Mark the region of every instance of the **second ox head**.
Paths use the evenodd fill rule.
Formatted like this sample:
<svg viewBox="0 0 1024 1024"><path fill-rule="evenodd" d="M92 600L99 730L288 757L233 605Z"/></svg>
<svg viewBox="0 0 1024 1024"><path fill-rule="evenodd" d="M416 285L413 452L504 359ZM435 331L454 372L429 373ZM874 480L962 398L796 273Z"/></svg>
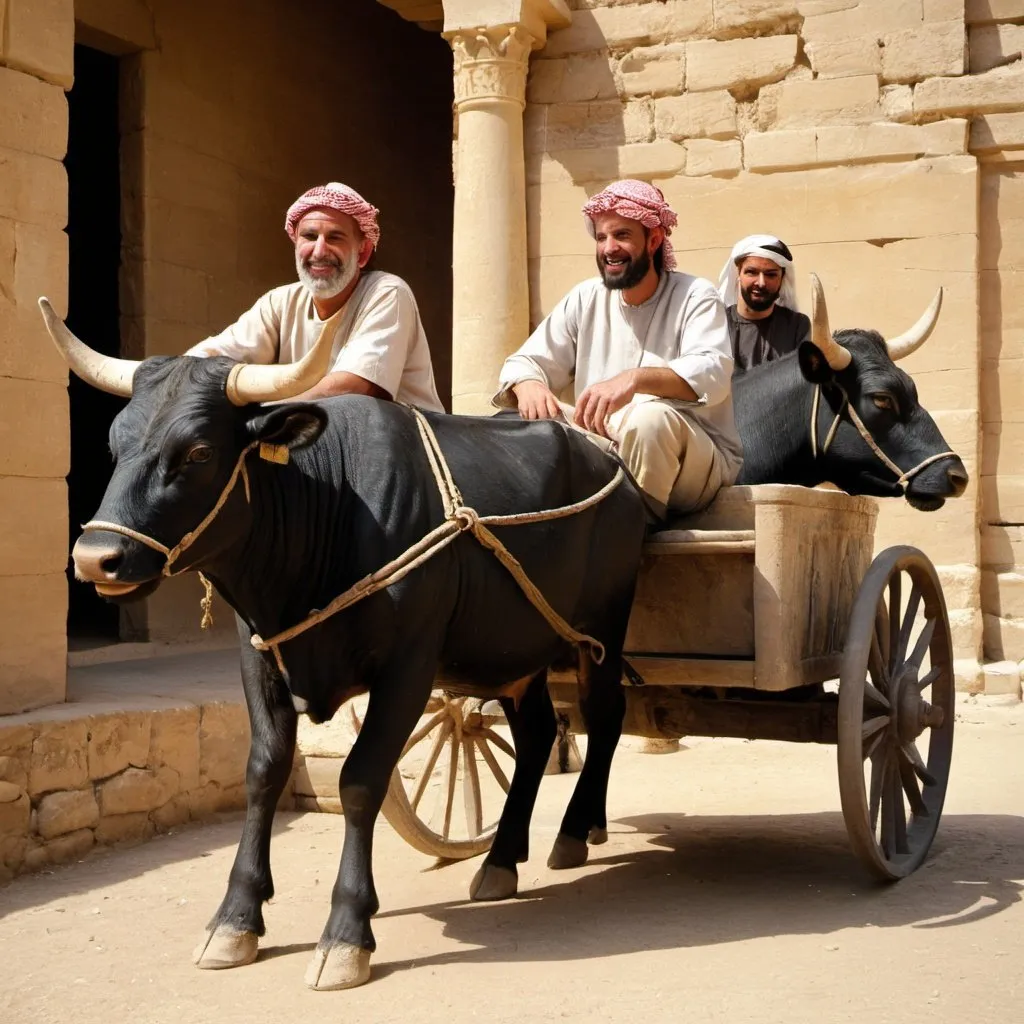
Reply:
<svg viewBox="0 0 1024 1024"><path fill-rule="evenodd" d="M326 322L316 345L297 363L271 366L234 363L226 358L154 357L140 362L103 356L72 335L44 297L39 303L51 337L77 377L105 391L131 399L111 425L109 443L115 466L100 506L71 552L77 579L94 584L99 595L115 601L134 600L152 592L163 577L183 570L229 546L239 535L239 513L245 508L248 484L243 463L248 452L261 443L296 448L317 439L327 419L317 405L301 403L265 408L257 403L289 398L310 389L327 371L338 316ZM220 517L218 504L231 510Z"/></svg>
<svg viewBox="0 0 1024 1024"><path fill-rule="evenodd" d="M935 327L942 302L941 288L925 313L908 332L888 341L874 330L855 329L831 332L823 290L819 279L812 274L812 340L802 343L798 355L801 372L807 380L821 387L810 427L819 458L825 460L825 477L848 493L881 496L904 496L913 507L927 512L940 508L946 499L962 495L969 480L964 464L950 448L928 411L921 405L913 379L895 363L923 345Z"/></svg>

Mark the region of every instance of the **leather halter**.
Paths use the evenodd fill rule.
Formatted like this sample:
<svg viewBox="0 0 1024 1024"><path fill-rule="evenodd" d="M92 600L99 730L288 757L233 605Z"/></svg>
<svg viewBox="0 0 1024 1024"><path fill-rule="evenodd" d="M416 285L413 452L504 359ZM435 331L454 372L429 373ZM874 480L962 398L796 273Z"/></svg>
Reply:
<svg viewBox="0 0 1024 1024"><path fill-rule="evenodd" d="M823 456L828 450L835 436L844 411L848 414L850 420L874 454L897 477L896 483L905 495L906 483L924 469L936 462L946 458L958 458L954 451L941 452L928 457L907 471L903 471L895 462L888 457L876 442L849 400L848 394L840 384L834 382L833 386L839 390L844 398L827 433L820 452ZM817 424L821 390L821 384L816 385L812 407L810 428L812 453L814 458L818 458Z"/></svg>

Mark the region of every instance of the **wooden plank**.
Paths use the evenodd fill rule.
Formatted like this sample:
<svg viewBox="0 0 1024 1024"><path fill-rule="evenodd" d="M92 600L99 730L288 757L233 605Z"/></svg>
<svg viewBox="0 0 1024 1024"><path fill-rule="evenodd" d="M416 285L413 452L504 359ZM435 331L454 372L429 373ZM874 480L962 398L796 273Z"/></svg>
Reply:
<svg viewBox="0 0 1024 1024"><path fill-rule="evenodd" d="M833 694L814 700L789 700L769 697L758 699L722 699L700 696L675 688L650 686L627 688L626 693L626 712L623 725L623 734L659 738L682 738L686 736L732 737L751 739L769 739L790 742L835 744L837 735L837 700ZM560 709L569 719L571 732L579 734L586 731L577 703L571 699L567 687L557 686L553 697Z"/></svg>
<svg viewBox="0 0 1024 1024"><path fill-rule="evenodd" d="M648 685L670 687L737 687L754 688L754 661L747 659L688 658L677 658L643 653L639 654L627 652L626 658ZM549 683L576 686L575 670L548 670ZM629 685L624 677L623 684Z"/></svg>
<svg viewBox="0 0 1024 1024"><path fill-rule="evenodd" d="M755 535L753 530L708 530L687 529L683 530L666 530L653 534L651 538L644 546L644 555L691 555L733 553L754 553Z"/></svg>

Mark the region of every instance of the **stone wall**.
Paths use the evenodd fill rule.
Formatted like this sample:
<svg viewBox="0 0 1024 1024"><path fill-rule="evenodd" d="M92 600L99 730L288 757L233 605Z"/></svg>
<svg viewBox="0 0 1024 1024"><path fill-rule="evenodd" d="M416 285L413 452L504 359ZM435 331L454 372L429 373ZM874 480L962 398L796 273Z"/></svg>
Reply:
<svg viewBox="0 0 1024 1024"><path fill-rule="evenodd" d="M684 269L715 279L735 240L756 230L779 234L795 251L800 299L808 303L807 274L814 269L825 283L833 326L870 326L890 335L909 327L941 284L947 295L939 326L929 343L904 363L947 439L963 458L973 480L965 496L933 514L917 513L901 501L882 501L878 544L917 543L940 567L953 620L960 687L982 688L981 656L1018 659L1020 598L1021 526L1020 485L1021 446L1013 444L1009 395L1020 391L1021 336L1011 334L1015 314L1006 309L994 320L999 283L1011 303L1015 244L995 241L1012 235L1019 178L1010 160L1024 141L1024 62L1024 1L999 0L922 0L572 0L572 26L554 33L532 62L525 119L529 192L531 320L538 321L570 286L593 273L592 247L578 212L586 197L614 177L637 176L657 182L681 216L674 240ZM990 675L990 689L1020 687L1016 666L1009 683ZM978 309L988 324L983 354Z"/></svg>
<svg viewBox="0 0 1024 1024"><path fill-rule="evenodd" d="M239 702L167 700L155 701L127 700L70 704L0 719L0 883L18 873L78 858L94 846L140 840L183 823L246 806L244 781L249 729L245 706ZM292 807L290 788L281 805Z"/></svg>
<svg viewBox="0 0 1024 1024"><path fill-rule="evenodd" d="M0 0L0 680L0 714L63 700L65 683L65 653L67 500L64 478L69 468L68 405L65 368L47 340L36 306L37 295L48 293L62 312L67 300L66 180L62 163L67 135L67 108L63 90L71 84L73 29L70 0Z"/></svg>

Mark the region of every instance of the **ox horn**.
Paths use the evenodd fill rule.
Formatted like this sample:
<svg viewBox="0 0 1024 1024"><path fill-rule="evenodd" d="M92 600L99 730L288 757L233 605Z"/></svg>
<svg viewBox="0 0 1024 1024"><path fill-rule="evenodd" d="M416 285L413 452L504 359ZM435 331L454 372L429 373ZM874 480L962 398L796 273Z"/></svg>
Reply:
<svg viewBox="0 0 1024 1024"><path fill-rule="evenodd" d="M139 365L139 361L110 357L97 352L76 337L56 314L47 297L40 297L38 302L49 334L71 369L82 380L106 392L126 397L131 397L133 377Z"/></svg>
<svg viewBox="0 0 1024 1024"><path fill-rule="evenodd" d="M811 297L811 340L821 350L829 366L836 371L840 371L849 366L852 356L847 348L835 341L830 328L824 291L820 279L812 272L811 277L812 292Z"/></svg>
<svg viewBox="0 0 1024 1024"><path fill-rule="evenodd" d="M242 406L247 404L287 399L307 391L326 375L336 332L345 307L341 308L324 323L317 341L307 354L298 362L274 365L238 363L230 371L226 386L227 397L233 405Z"/></svg>
<svg viewBox="0 0 1024 1024"><path fill-rule="evenodd" d="M941 309L944 290L940 287L930 305L918 321L906 332L888 341L887 346L889 354L894 362L907 356L922 346L934 329Z"/></svg>

